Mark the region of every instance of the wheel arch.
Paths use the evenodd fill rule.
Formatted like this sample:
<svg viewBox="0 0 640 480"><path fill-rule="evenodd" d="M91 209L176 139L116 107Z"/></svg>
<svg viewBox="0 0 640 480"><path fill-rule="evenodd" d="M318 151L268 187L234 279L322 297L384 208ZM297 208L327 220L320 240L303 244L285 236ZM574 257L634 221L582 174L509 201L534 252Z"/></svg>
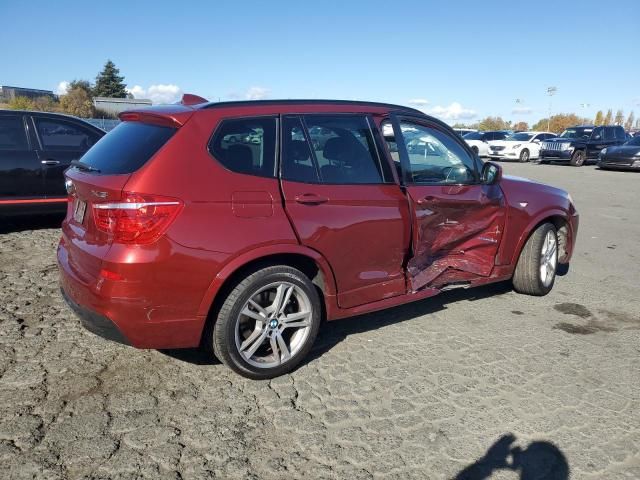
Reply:
<svg viewBox="0 0 640 480"><path fill-rule="evenodd" d="M268 266L279 265L287 265L298 269L307 275L317 288L321 297L321 303L325 311L328 307L328 297L336 297L336 284L333 271L324 257L316 251L300 245L279 245L255 249L235 258L224 266L218 273L212 282L203 298L197 314L209 321L212 314L237 282L252 272Z"/></svg>
<svg viewBox="0 0 640 480"><path fill-rule="evenodd" d="M568 249L572 243L570 238L573 233L571 230L571 224L567 217L567 213L559 209L557 210L545 211L533 219L524 231L519 240L512 258L511 264L515 266L527 241L535 230L541 225L545 223L552 223L556 228L558 236L559 252L558 260L561 264L570 255ZM563 254L559 255L562 250Z"/></svg>

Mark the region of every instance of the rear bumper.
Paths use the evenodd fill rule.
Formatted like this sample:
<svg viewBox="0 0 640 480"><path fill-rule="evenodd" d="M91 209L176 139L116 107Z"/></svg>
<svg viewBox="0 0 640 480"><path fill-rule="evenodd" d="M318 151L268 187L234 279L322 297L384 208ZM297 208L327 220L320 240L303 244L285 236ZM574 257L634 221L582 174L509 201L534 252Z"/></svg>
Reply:
<svg viewBox="0 0 640 480"><path fill-rule="evenodd" d="M103 278L80 278L76 273L74 263L70 261L68 247L63 239L58 248L57 255L62 295L79 318L86 329L103 338L138 348L158 349L186 348L199 346L205 318L194 315L190 316L167 307L167 301L171 298L170 287L164 288L158 282L116 281ZM198 304L194 303L193 308L194 312ZM164 313L160 319L158 312ZM137 265L140 270L145 267ZM165 301L160 301L163 296Z"/></svg>
<svg viewBox="0 0 640 480"><path fill-rule="evenodd" d="M63 287L61 287L61 293L64 299L69 306L79 318L84 328L98 336L122 344L129 345L127 340L115 324L107 317L82 306L71 299L66 293Z"/></svg>

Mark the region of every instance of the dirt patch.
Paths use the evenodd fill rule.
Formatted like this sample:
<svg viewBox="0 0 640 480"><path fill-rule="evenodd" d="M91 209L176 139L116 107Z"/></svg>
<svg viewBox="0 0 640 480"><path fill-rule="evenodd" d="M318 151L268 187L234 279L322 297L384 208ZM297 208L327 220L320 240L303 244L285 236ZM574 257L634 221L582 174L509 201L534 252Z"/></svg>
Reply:
<svg viewBox="0 0 640 480"><path fill-rule="evenodd" d="M592 316L592 313L584 306L580 304L574 303L561 303L555 305L554 309L564 314L577 316L581 318L588 318Z"/></svg>
<svg viewBox="0 0 640 480"><path fill-rule="evenodd" d="M599 332L614 332L618 330L595 321L590 321L585 325L578 325L566 322L560 322L553 326L553 329L559 329L571 334L587 335Z"/></svg>

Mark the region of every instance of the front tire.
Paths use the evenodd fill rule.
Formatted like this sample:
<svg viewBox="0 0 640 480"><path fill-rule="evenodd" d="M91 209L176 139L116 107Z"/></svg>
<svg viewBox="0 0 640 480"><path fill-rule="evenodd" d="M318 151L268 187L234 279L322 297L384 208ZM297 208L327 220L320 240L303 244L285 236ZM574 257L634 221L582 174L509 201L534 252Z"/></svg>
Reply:
<svg viewBox="0 0 640 480"><path fill-rule="evenodd" d="M519 159L520 162L524 163L529 162L530 156L529 150L527 149L523 149L520 154Z"/></svg>
<svg viewBox="0 0 640 480"><path fill-rule="evenodd" d="M586 153L582 150L577 150L573 152L573 153L570 160L570 164L573 166L579 167L583 165L585 163L586 157Z"/></svg>
<svg viewBox="0 0 640 480"><path fill-rule="evenodd" d="M250 379L270 379L284 374L294 369L311 349L319 329L322 311L318 292L307 276L297 269L283 265L264 268L249 275L236 285L226 298L215 320L211 341L215 356L237 373Z"/></svg>
<svg viewBox="0 0 640 480"><path fill-rule="evenodd" d="M558 242L556 228L552 223L544 223L535 230L524 245L517 263L512 281L515 290L520 293L535 296L543 296L549 293L553 287L555 280L558 263Z"/></svg>

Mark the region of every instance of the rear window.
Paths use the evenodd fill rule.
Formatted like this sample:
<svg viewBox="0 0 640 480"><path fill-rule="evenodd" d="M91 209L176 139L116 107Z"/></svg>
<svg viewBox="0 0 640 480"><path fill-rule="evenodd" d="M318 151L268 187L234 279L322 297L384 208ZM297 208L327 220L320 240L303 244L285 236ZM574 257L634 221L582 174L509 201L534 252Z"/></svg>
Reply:
<svg viewBox="0 0 640 480"><path fill-rule="evenodd" d="M176 132L175 128L148 124L137 122L123 122L106 135L81 157L81 162L99 170L103 174L125 174L134 172L144 165Z"/></svg>

